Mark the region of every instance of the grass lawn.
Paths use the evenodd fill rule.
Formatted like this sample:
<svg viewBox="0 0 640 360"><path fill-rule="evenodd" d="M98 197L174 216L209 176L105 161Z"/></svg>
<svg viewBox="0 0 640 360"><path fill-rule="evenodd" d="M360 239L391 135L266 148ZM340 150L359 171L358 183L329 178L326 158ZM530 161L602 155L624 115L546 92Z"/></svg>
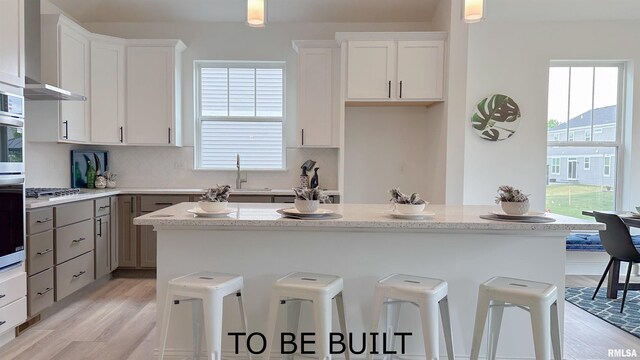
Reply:
<svg viewBox="0 0 640 360"><path fill-rule="evenodd" d="M615 191L605 191L599 186L572 184L555 184L546 186L546 209L550 212L579 218L590 219L594 218L581 215L581 210L614 210L614 203Z"/></svg>

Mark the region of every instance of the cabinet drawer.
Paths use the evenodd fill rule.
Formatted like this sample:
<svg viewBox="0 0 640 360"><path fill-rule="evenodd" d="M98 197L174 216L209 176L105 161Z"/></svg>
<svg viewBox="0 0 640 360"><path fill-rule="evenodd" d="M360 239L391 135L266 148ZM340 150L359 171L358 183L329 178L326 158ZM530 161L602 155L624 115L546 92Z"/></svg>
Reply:
<svg viewBox="0 0 640 360"><path fill-rule="evenodd" d="M31 211L27 212L27 233L28 235L37 233L52 229L54 217L53 216L53 208L46 208L44 209Z"/></svg>
<svg viewBox="0 0 640 360"><path fill-rule="evenodd" d="M295 197L296 196L274 196L274 203L294 203Z"/></svg>
<svg viewBox="0 0 640 360"><path fill-rule="evenodd" d="M27 248L28 252L27 269L29 275L32 275L51 267L54 265L54 259L53 230L50 230L43 233L32 235L27 237Z"/></svg>
<svg viewBox="0 0 640 360"><path fill-rule="evenodd" d="M95 202L95 217L98 217L110 214L111 208L110 201L110 197L105 197L107 198L96 199Z"/></svg>
<svg viewBox="0 0 640 360"><path fill-rule="evenodd" d="M26 273L22 272L18 274L5 280L0 283L0 307L4 306L26 295Z"/></svg>
<svg viewBox="0 0 640 360"><path fill-rule="evenodd" d="M36 275L29 277L28 282L28 313L30 317L39 313L44 309L50 306L54 303L54 272L53 267Z"/></svg>
<svg viewBox="0 0 640 360"><path fill-rule="evenodd" d="M141 196L141 212L151 212L155 211L177 204L184 202L189 202L189 195L164 195L156 196L151 195L147 196Z"/></svg>
<svg viewBox="0 0 640 360"><path fill-rule="evenodd" d="M75 223L91 218L93 214L93 201L83 201L66 205L56 206L55 209L55 226L59 227Z"/></svg>
<svg viewBox="0 0 640 360"><path fill-rule="evenodd" d="M272 201L272 196L268 195L230 195L229 199L228 201L232 203L271 203Z"/></svg>
<svg viewBox="0 0 640 360"><path fill-rule="evenodd" d="M56 229L55 246L55 254L56 264L59 264L93 249L94 247L94 241L93 220L86 220L86 221L61 228Z"/></svg>
<svg viewBox="0 0 640 360"><path fill-rule="evenodd" d="M13 331L16 326L22 323L26 320L27 310L27 301L25 295L23 297L4 307L0 308L0 333L4 333L8 331Z"/></svg>
<svg viewBox="0 0 640 360"><path fill-rule="evenodd" d="M56 273L55 275L56 281L55 285L56 289L56 301L58 301L92 282L94 278L94 253L92 251L83 255L56 266Z"/></svg>

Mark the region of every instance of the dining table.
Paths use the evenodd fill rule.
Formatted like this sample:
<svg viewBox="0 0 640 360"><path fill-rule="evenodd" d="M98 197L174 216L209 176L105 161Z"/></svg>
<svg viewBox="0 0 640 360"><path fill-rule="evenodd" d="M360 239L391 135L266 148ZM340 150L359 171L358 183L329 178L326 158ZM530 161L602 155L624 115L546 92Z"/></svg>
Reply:
<svg viewBox="0 0 640 360"><path fill-rule="evenodd" d="M612 299L617 299L618 290L624 290L624 283L619 282L620 274L620 260L614 260L608 274L607 284L607 298ZM620 212L612 211L603 211L601 212L614 214L618 215L625 224L630 227L640 228L640 217L634 217L630 215L632 211L624 211ZM640 290L640 283L629 283L628 290ZM583 210L582 215L594 217L593 211Z"/></svg>

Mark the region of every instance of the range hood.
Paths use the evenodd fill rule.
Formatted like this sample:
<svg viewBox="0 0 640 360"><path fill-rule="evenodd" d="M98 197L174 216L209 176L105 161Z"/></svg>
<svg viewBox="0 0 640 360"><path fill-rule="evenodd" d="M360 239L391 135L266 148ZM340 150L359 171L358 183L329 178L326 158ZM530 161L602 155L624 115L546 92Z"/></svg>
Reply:
<svg viewBox="0 0 640 360"><path fill-rule="evenodd" d="M29 100L64 100L87 101L86 97L58 87L48 84L41 84L41 28L40 0L25 0L25 57L26 83L24 91L24 97Z"/></svg>

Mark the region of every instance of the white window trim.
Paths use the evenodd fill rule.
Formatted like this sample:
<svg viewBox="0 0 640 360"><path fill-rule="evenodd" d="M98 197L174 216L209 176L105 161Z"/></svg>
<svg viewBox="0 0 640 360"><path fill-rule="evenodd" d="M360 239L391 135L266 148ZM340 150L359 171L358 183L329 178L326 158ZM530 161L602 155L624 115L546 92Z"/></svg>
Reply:
<svg viewBox="0 0 640 360"><path fill-rule="evenodd" d="M231 120L236 121L263 121L267 122L278 121L282 123L282 168L266 169L241 168L242 171L263 172L287 172L286 139L285 125L287 117L286 108L287 100L286 75L287 71L286 66L286 62L282 61L227 61L205 60L196 60L194 63L194 112L195 116L194 123L194 171L215 171L219 172L230 171L234 172L238 169L220 168L203 168L201 165L201 157L200 144L202 121L214 121L218 120L227 121ZM202 116L200 83L200 70L204 67L223 67L246 68L283 68L283 113L282 118L264 117L242 117L232 116L222 117Z"/></svg>
<svg viewBox="0 0 640 360"><path fill-rule="evenodd" d="M583 170L587 170L587 171L591 169L590 164L591 157L587 156L585 158L584 156Z"/></svg>
<svg viewBox="0 0 640 360"><path fill-rule="evenodd" d="M626 89L627 62L621 61L609 61L587 60L583 61L567 60L555 60L551 62L550 67L586 67L615 66L619 68L618 77L618 94L616 118L616 141L571 141L555 141L547 142L547 147L560 147L564 146L577 147L613 147L615 150L616 163L612 170L616 175L615 192L615 208L620 212L622 204L622 195L624 191L623 177L619 175L623 173L623 148L623 132L625 127ZM570 128L567 125L567 134Z"/></svg>

